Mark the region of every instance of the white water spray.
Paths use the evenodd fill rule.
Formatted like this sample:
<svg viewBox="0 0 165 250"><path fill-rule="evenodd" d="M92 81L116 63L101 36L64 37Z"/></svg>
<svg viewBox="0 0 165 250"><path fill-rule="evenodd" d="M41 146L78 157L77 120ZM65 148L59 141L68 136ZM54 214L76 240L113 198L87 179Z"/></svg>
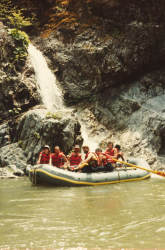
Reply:
<svg viewBox="0 0 165 250"><path fill-rule="evenodd" d="M100 136L94 136L90 135L89 130L85 124L86 123L82 122L79 118L79 120L81 124L81 133L84 140L83 143L84 145L88 145L90 149L90 151L94 152L96 148L100 147L99 146L100 140L101 140Z"/></svg>
<svg viewBox="0 0 165 250"><path fill-rule="evenodd" d="M57 81L54 75L48 67L47 63L42 53L31 44L29 44L28 52L30 57L31 62L34 68L35 72L36 79L40 93L43 103L47 109L51 111L52 112L58 110L63 110L64 108L62 94L61 90L59 89L57 85Z"/></svg>

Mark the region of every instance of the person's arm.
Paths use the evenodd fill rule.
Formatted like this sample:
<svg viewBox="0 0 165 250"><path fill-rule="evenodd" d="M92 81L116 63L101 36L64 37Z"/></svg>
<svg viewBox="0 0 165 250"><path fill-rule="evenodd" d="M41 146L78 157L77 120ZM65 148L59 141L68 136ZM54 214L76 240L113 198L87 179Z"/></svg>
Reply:
<svg viewBox="0 0 165 250"><path fill-rule="evenodd" d="M87 158L88 159L83 160L82 163L82 164L85 163L90 163L88 162L92 159L93 155L94 154L90 153Z"/></svg>
<svg viewBox="0 0 165 250"><path fill-rule="evenodd" d="M119 158L123 159L121 160L124 161L125 161L124 156L122 152L119 153Z"/></svg>
<svg viewBox="0 0 165 250"><path fill-rule="evenodd" d="M42 153L42 151L39 155L39 157L37 163L38 164L40 164Z"/></svg>
<svg viewBox="0 0 165 250"><path fill-rule="evenodd" d="M113 158L117 159L118 153L116 148L114 148L114 154Z"/></svg>
<svg viewBox="0 0 165 250"><path fill-rule="evenodd" d="M66 161L66 163L69 167L69 162L66 156L63 154L63 159L65 163Z"/></svg>
<svg viewBox="0 0 165 250"><path fill-rule="evenodd" d="M50 155L49 164L52 165L52 154L50 152Z"/></svg>
<svg viewBox="0 0 165 250"><path fill-rule="evenodd" d="M71 159L72 152L66 156L67 159L70 163L70 157Z"/></svg>
<svg viewBox="0 0 165 250"><path fill-rule="evenodd" d="M88 165L89 161L93 158L93 154L91 153L90 153L87 158L87 159L84 160L79 164L80 165L73 170L78 170L83 168Z"/></svg>

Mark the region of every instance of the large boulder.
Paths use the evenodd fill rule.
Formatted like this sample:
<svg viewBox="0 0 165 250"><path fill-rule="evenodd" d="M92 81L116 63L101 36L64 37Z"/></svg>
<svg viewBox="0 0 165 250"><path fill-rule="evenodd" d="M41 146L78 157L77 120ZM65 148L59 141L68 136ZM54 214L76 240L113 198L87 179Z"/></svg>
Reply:
<svg viewBox="0 0 165 250"><path fill-rule="evenodd" d="M28 166L26 157L24 151L19 147L18 143L13 143L0 148L0 168L1 176L11 177L10 174L13 175L17 175L20 176L24 175L24 171L25 171L27 166ZM6 169L7 166L7 171ZM9 174L7 174L8 172ZM6 170L3 170L4 169Z"/></svg>
<svg viewBox="0 0 165 250"><path fill-rule="evenodd" d="M81 134L80 129L80 125L77 120L73 116L73 118L69 117L64 113L53 113L55 114L48 113L48 111L44 109L38 109L29 111L25 114L18 120L18 124L16 129L17 131L17 135L15 139L19 144L26 154L27 160L30 164L35 164L39 153L42 147L46 144L50 145L52 151L55 145L59 145L64 152L67 153L71 150L74 144L77 143L81 144L82 142Z"/></svg>

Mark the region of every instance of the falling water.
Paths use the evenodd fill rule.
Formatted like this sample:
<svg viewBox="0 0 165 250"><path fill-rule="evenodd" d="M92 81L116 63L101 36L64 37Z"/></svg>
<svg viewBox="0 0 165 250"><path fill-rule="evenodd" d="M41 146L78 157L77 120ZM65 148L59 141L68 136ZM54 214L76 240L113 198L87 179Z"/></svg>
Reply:
<svg viewBox="0 0 165 250"><path fill-rule="evenodd" d="M80 115L78 115L79 117L78 116L79 121L81 124L81 133L84 140L83 143L84 145L88 145L90 149L90 151L94 152L96 148L100 147L99 146L100 141L101 143L101 140L103 140L105 136L102 136L101 132L99 136L97 135L94 136L94 135L90 133L90 130L85 123L81 120Z"/></svg>
<svg viewBox="0 0 165 250"><path fill-rule="evenodd" d="M35 74L36 79L40 93L42 100L46 108L51 111L61 110L64 109L62 94L61 90L59 89L57 85L57 81L54 75L48 67L47 63L44 57L40 51L31 44L30 43L28 50L31 62L34 68Z"/></svg>
<svg viewBox="0 0 165 250"><path fill-rule="evenodd" d="M63 101L62 91L58 88L57 83L56 77L55 76L48 67L47 63L45 58L40 51L31 44L30 43L28 50L31 62L34 68L35 74L36 79L38 87L42 100L42 101L46 108L52 112L55 111L60 110L64 112L68 115L72 112L72 109L64 106ZM81 112L77 112L76 116L79 121L81 125L81 128L82 136L84 140L84 144L88 144L90 148L90 150L94 150L98 147L98 143L99 143L98 139L101 140L101 134L95 136L91 135L91 126L92 126L88 120L88 122L84 120L85 112L84 114L82 110Z"/></svg>

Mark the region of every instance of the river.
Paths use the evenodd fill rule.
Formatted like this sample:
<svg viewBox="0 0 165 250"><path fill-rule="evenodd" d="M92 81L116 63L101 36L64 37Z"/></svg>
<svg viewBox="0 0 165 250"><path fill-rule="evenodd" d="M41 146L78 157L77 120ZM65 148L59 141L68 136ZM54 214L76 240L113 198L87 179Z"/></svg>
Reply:
<svg viewBox="0 0 165 250"><path fill-rule="evenodd" d="M126 183L92 187L76 187L72 188L32 186L27 177L22 179L5 180L1 180L0 189L0 249L18 249L22 248L31 249L88 249L99 248L103 249L116 248L165 248L165 243L164 239L165 233L165 179L154 178L139 182Z"/></svg>

